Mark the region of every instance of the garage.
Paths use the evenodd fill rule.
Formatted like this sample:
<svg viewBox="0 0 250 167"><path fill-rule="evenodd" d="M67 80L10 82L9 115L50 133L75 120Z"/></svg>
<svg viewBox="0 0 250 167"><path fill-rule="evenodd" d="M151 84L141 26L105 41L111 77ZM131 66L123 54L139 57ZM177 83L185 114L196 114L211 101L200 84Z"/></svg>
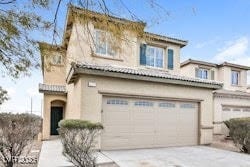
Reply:
<svg viewBox="0 0 250 167"><path fill-rule="evenodd" d="M102 122L104 126L104 130L101 136L101 149L105 150L116 149L152 148L157 147L179 146L196 145L198 144L198 103L185 101L169 100L164 100L137 98L109 97L104 96L102 106Z"/></svg>
<svg viewBox="0 0 250 167"><path fill-rule="evenodd" d="M223 105L222 108L222 117L223 121L228 120L232 118L239 118L246 117L250 117L250 107L242 106L235 106Z"/></svg>
<svg viewBox="0 0 250 167"><path fill-rule="evenodd" d="M234 106L226 105L222 105L222 121L230 120L232 118L237 118L250 117L250 107L248 106ZM224 123L222 125L222 133L226 135L228 135L229 131L227 127L226 127Z"/></svg>

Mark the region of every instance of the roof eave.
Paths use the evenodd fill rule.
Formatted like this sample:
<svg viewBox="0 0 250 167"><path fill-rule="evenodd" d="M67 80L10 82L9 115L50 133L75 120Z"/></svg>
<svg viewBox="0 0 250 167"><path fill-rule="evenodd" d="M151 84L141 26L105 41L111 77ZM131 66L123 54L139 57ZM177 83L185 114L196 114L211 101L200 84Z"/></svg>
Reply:
<svg viewBox="0 0 250 167"><path fill-rule="evenodd" d="M92 75L101 76L111 77L127 79L137 80L153 82L166 83L173 84L190 86L195 87L199 87L211 89L220 89L222 88L222 84L210 84L206 83L194 82L189 81L181 80L166 78L161 78L149 76L143 76L139 75L127 74L117 72L103 71L91 69L76 68L70 72L68 76L67 81L68 84L73 83L74 83L76 78L77 78L82 74Z"/></svg>
<svg viewBox="0 0 250 167"><path fill-rule="evenodd" d="M61 95L65 95L68 93L66 92L56 91L44 90L40 90L39 88L39 93L49 94L53 95L51 94Z"/></svg>
<svg viewBox="0 0 250 167"><path fill-rule="evenodd" d="M187 60L183 62L182 62L180 66L182 67L187 65L190 64L195 64L207 66L212 67L217 67L217 64L213 63L211 63L203 61L189 59Z"/></svg>
<svg viewBox="0 0 250 167"><path fill-rule="evenodd" d="M230 67L237 68L245 70L250 70L250 67L248 66L247 66L236 64L225 62L223 63L218 65L218 67L222 67L226 66Z"/></svg>
<svg viewBox="0 0 250 167"><path fill-rule="evenodd" d="M145 32L146 36L147 36L156 40L160 40L175 44L179 45L181 48L186 46L188 43L188 41L186 40L182 40L169 37L157 34L154 34L149 32Z"/></svg>

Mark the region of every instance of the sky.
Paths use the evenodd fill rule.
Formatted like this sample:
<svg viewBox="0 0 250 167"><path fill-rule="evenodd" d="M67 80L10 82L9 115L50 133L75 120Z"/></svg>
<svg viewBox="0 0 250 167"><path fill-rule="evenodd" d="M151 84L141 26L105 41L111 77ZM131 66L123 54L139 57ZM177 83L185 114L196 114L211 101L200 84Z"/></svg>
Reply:
<svg viewBox="0 0 250 167"><path fill-rule="evenodd" d="M211 0L207 1L203 0L178 0L155 0L162 7L150 6L150 0L123 0L126 7L139 19L147 23L146 31L177 38L188 40L188 45L181 50L181 61L191 58L194 59L218 63L226 61L250 66L250 0L236 0ZM15 112L29 112L31 109L31 98L33 106L32 111L40 116L42 107L42 100L43 96L38 91L38 83L43 83L43 77L40 69L32 71L31 77L23 77L17 80L13 80L7 76L0 78L0 85L9 92L10 100L0 106L0 111ZM114 13L118 16L126 18L130 18L129 12L116 0L110 0L108 4ZM60 8L58 18L58 25L62 33L63 31L67 6L65 0ZM51 43L52 39L51 33L37 33L33 35L35 40ZM48 11L38 10L36 12L45 18L52 20L54 16L55 8L55 4ZM250 74L248 81L250 85Z"/></svg>

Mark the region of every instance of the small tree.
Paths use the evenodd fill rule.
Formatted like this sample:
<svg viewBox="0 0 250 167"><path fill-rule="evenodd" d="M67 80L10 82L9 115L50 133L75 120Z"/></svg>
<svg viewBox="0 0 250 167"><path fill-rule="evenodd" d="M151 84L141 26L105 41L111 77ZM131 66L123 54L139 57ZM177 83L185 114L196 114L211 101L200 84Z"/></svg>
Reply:
<svg viewBox="0 0 250 167"><path fill-rule="evenodd" d="M97 136L103 128L103 126L99 123L92 123L88 121L80 120L63 120L59 122L59 134L60 134L63 145L63 153L75 166L80 167L96 167L94 154L95 150L94 148L95 144L95 140Z"/></svg>
<svg viewBox="0 0 250 167"><path fill-rule="evenodd" d="M22 154L26 147L32 143L34 138L41 130L41 118L35 115L29 114L18 114L4 113L0 113L0 166L12 167L15 163L15 159L21 155L23 155Z"/></svg>
<svg viewBox="0 0 250 167"><path fill-rule="evenodd" d="M231 119L227 121L224 122L225 124L229 129L229 135L233 140L235 144L241 151L241 152L248 153L250 154L250 117L246 118L237 118Z"/></svg>

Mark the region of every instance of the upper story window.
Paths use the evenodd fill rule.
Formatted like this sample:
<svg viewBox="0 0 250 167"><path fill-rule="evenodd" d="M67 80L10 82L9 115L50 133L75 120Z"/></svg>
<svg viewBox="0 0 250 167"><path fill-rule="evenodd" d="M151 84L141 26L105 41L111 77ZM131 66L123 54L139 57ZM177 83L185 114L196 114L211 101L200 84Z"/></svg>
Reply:
<svg viewBox="0 0 250 167"><path fill-rule="evenodd" d="M53 55L51 61L52 64L55 65L62 65L63 63L62 59L62 55L61 55L55 54L57 55Z"/></svg>
<svg viewBox="0 0 250 167"><path fill-rule="evenodd" d="M140 65L144 65L152 67L161 68L163 68L164 60L163 61L164 50L163 48L152 46L144 44L143 43L140 47Z"/></svg>
<svg viewBox="0 0 250 167"><path fill-rule="evenodd" d="M173 49L168 49L168 69L173 70L174 66L174 53Z"/></svg>
<svg viewBox="0 0 250 167"><path fill-rule="evenodd" d="M196 77L199 78L204 79L208 79L208 70L206 69L201 68L197 68L196 71Z"/></svg>
<svg viewBox="0 0 250 167"><path fill-rule="evenodd" d="M95 29L95 39L94 37L95 43L95 53L101 56L109 56L113 57L115 54L114 47L113 49L111 34L105 31L97 29Z"/></svg>
<svg viewBox="0 0 250 167"><path fill-rule="evenodd" d="M233 71L232 69L231 76L231 84L234 85L239 85L239 79L240 73L237 71Z"/></svg>

